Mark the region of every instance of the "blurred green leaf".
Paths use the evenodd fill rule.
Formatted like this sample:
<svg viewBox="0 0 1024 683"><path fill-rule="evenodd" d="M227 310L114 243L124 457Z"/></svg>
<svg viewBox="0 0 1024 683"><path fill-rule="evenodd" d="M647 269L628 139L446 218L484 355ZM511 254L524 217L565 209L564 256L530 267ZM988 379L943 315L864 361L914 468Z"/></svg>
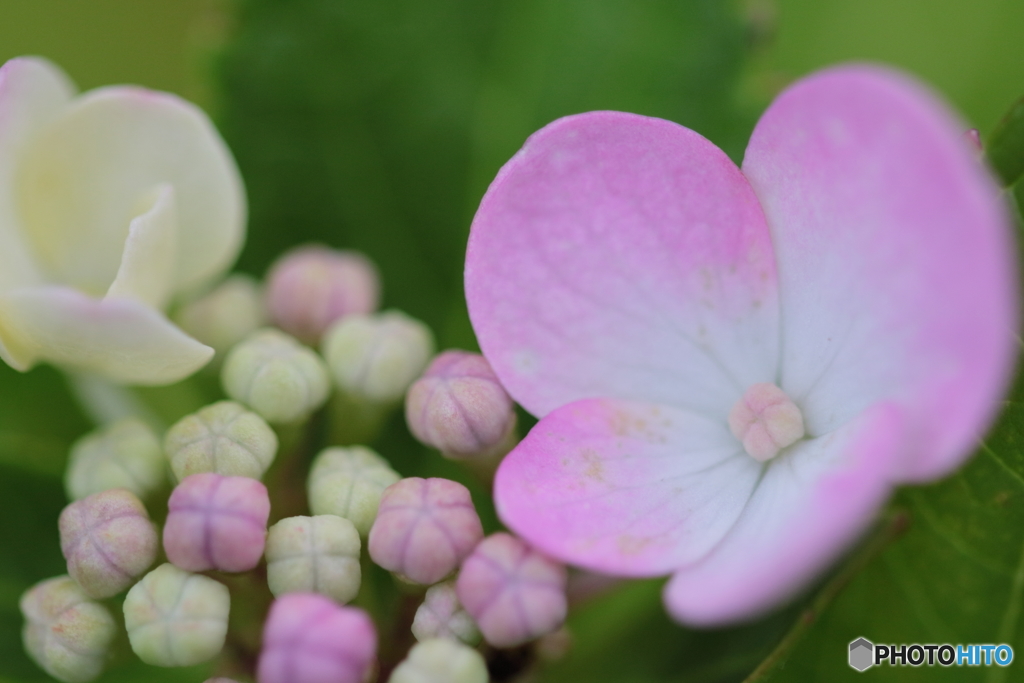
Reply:
<svg viewBox="0 0 1024 683"><path fill-rule="evenodd" d="M245 176L251 205L250 237L240 263L243 269L262 274L270 261L290 245L313 239L366 252L382 267L386 302L425 320L437 332L442 346L475 347L462 294L463 255L471 217L488 183L531 133L559 116L595 109L619 109L672 119L699 131L736 154L745 142L753 118L736 114L731 98L744 55L743 31L729 4L708 0L483 0L386 0L362 3L343 0L247 0L242 3L237 33L221 64L225 98L221 125Z"/></svg>
<svg viewBox="0 0 1024 683"><path fill-rule="evenodd" d="M1003 182L1003 185L1009 187L1019 180L1024 174L1024 97L1015 103L993 131L988 142L985 147L987 158Z"/></svg>

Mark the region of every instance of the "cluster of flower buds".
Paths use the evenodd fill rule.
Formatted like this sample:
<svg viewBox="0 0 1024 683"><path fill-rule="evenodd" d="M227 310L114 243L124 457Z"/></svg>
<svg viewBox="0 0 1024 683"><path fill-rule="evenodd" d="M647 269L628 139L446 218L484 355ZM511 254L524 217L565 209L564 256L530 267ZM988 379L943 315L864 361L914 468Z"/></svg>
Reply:
<svg viewBox="0 0 1024 683"><path fill-rule="evenodd" d="M71 502L60 516L59 529L68 575L39 583L22 598L26 650L45 670L62 681L90 681L101 673L117 628L107 603L119 600L131 648L144 663L165 667L192 666L215 659L227 643L233 596L246 601L243 612L268 610L255 670L239 671L237 660L217 670L256 677L257 683L363 683L376 670L377 633L369 614L346 604L358 598L367 559L393 573L404 595L422 597L411 628L418 643L403 661L386 663L392 683L486 683L489 672L477 647L511 647L556 631L565 616L565 570L505 533L487 538L467 487L444 478L402 478L384 457L364 445L330 445L313 458L305 478L306 510L301 510L301 479L293 475L306 461L287 444L304 445L293 426L283 441L277 429L301 424L326 403L332 390L343 411L324 414L341 420L383 415L405 401L410 430L424 443L461 462L496 464L515 440L515 409L485 360L477 354L449 350L430 362L434 340L425 325L399 312L374 313L380 288L374 266L357 254L310 246L286 254L271 270L264 296L255 280L235 276L177 312L182 325L222 353L221 382L227 397L178 420L162 436L134 417L112 423L80 439L73 447L65 481ZM151 520L145 504L171 484L162 530ZM270 526L273 500L289 501ZM212 678L207 683L235 683L231 678ZM153 569L161 550L168 561ZM324 358L308 345L320 343ZM281 329L259 327L269 320ZM235 581L224 574L247 574Z"/></svg>

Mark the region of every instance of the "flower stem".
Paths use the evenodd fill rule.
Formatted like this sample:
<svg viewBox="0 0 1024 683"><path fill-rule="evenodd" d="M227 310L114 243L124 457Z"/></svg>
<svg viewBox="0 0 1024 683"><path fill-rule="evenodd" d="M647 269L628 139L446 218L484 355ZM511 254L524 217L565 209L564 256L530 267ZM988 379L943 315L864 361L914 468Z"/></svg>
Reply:
<svg viewBox="0 0 1024 683"><path fill-rule="evenodd" d="M902 535L910 525L910 514L904 509L896 508L889 511L869 540L856 552L834 577L824 585L776 647L742 683L757 683L767 680L774 671L788 659L792 652L813 625L851 581L893 541Z"/></svg>

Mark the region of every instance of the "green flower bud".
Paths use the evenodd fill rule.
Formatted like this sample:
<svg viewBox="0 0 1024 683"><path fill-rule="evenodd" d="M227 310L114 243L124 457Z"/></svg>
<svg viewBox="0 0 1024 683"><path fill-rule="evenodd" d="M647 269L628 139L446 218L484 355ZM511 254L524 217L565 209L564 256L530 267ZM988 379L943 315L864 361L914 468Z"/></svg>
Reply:
<svg viewBox="0 0 1024 683"><path fill-rule="evenodd" d="M148 574L128 592L123 606L126 626L132 650L146 663L166 667L189 666L209 660L221 651L226 637L230 604L228 589L221 583L202 575L189 573L168 563L162 565Z"/></svg>
<svg viewBox="0 0 1024 683"><path fill-rule="evenodd" d="M325 403L329 393L329 379L326 366L317 354L283 332L271 329L264 329L256 332L232 349L226 359L222 374L222 381L225 391L232 399L245 403L267 420L276 423L293 423L301 420Z"/></svg>
<svg viewBox="0 0 1024 683"><path fill-rule="evenodd" d="M166 464L157 436L146 424L135 418L125 418L88 434L79 439L72 447L65 475L65 488L70 499L79 500L95 493L123 487L142 499L161 487L166 478Z"/></svg>
<svg viewBox="0 0 1024 683"><path fill-rule="evenodd" d="M174 318L184 331L199 341L215 349L218 355L225 353L247 336L266 323L267 315L263 302L262 288L257 281L247 275L235 274L201 297L181 306Z"/></svg>
<svg viewBox="0 0 1024 683"><path fill-rule="evenodd" d="M165 436L164 447L176 478L180 481L193 474L215 473L225 476L241 476L260 479L275 457L279 442L275 433L260 416L231 401L221 401L206 407L194 414L187 416L171 427Z"/></svg>
<svg viewBox="0 0 1024 683"><path fill-rule="evenodd" d="M485 661L480 653L460 642L448 639L431 639L419 643L411 649L407 657L394 670L389 680L390 683L487 683L489 677Z"/></svg>
<svg viewBox="0 0 1024 683"><path fill-rule="evenodd" d="M319 454L313 463L308 480L308 493L310 508L314 515L335 515L350 520L363 537L368 533L376 517L383 490L400 479L400 475L390 468L386 461L366 446L355 446L346 448L335 447L326 449Z"/></svg>
<svg viewBox="0 0 1024 683"><path fill-rule="evenodd" d="M358 531L349 520L333 515L322 515L312 517L300 516L283 519L269 529L266 545L267 579L271 592L276 596L294 592L313 592L328 596L343 604L349 602L357 595L361 580L359 557L361 543Z"/></svg>
<svg viewBox="0 0 1024 683"><path fill-rule="evenodd" d="M400 401L409 387L422 372L433 354L434 346L433 335L426 325L398 311L387 311L379 314L346 316L333 325L326 334L321 347L337 387L346 394L361 400L379 404L391 404Z"/></svg>
<svg viewBox="0 0 1024 683"><path fill-rule="evenodd" d="M115 635L116 627L113 617L104 606L90 600L81 588L67 575L40 582L25 593L20 600L20 609L26 621L23 631L23 642L28 653L48 674L66 683L81 683L95 679L102 671L109 647Z"/></svg>

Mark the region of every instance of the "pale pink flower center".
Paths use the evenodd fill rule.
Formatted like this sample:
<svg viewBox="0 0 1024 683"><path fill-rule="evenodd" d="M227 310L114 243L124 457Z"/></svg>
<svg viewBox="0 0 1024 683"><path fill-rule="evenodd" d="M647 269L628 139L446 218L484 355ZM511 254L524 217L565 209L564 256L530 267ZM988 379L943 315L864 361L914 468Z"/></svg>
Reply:
<svg viewBox="0 0 1024 683"><path fill-rule="evenodd" d="M804 437L805 431L802 413L793 401L776 385L769 383L759 383L750 386L729 412L728 423L733 435L742 443L748 455L761 462L770 460L781 450Z"/></svg>

